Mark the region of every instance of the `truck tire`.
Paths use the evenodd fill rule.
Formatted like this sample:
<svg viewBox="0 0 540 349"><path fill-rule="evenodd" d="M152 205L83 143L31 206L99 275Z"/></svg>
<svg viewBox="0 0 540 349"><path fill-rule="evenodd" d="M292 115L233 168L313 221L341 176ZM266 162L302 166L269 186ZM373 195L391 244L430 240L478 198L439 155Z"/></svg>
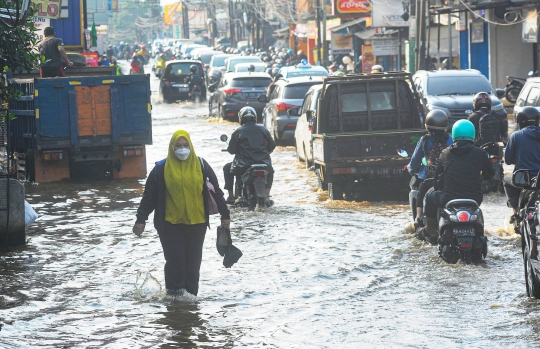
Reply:
<svg viewBox="0 0 540 349"><path fill-rule="evenodd" d="M86 57L80 54L71 53L67 53L67 55L70 61L74 63L75 67L86 67Z"/></svg>
<svg viewBox="0 0 540 349"><path fill-rule="evenodd" d="M343 186L339 183L335 182L331 182L329 183L328 184L328 193L330 200L334 201L335 200L343 200L343 195L344 191L343 190Z"/></svg>

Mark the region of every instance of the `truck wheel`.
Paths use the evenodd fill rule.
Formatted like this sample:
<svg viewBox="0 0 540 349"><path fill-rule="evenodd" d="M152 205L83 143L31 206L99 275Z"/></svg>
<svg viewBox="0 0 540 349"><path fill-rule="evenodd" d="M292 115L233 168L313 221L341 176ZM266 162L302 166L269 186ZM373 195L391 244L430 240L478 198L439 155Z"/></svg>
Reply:
<svg viewBox="0 0 540 349"><path fill-rule="evenodd" d="M86 57L80 54L68 53L67 54L67 55L70 61L73 62L75 67L86 67Z"/></svg>
<svg viewBox="0 0 540 349"><path fill-rule="evenodd" d="M332 183L328 183L328 188L329 196L330 200L343 200L343 188L341 184L334 182L330 182Z"/></svg>
<svg viewBox="0 0 540 349"><path fill-rule="evenodd" d="M540 300L540 284L534 271L530 258L530 254L528 248L525 247L523 257L524 267L524 271L528 297L534 297Z"/></svg>

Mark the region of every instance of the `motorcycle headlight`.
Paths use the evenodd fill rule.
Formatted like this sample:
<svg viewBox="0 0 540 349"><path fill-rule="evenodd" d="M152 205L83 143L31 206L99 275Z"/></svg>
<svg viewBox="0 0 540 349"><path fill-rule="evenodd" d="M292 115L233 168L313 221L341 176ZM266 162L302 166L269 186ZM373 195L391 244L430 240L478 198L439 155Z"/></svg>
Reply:
<svg viewBox="0 0 540 349"><path fill-rule="evenodd" d="M492 106L492 111L499 111L503 109L504 109L504 107L502 103L494 106Z"/></svg>
<svg viewBox="0 0 540 349"><path fill-rule="evenodd" d="M443 107L430 104L428 104L427 107L430 111L435 110L440 110L444 112L449 116L450 114L450 112L448 108Z"/></svg>

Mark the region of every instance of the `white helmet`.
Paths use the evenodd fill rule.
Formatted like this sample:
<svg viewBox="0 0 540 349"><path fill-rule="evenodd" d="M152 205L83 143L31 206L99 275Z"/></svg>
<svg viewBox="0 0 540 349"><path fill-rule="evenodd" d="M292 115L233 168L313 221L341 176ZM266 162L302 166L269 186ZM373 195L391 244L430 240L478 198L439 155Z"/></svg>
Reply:
<svg viewBox="0 0 540 349"><path fill-rule="evenodd" d="M384 70L382 66L380 65L374 65L372 68L371 73L382 73Z"/></svg>

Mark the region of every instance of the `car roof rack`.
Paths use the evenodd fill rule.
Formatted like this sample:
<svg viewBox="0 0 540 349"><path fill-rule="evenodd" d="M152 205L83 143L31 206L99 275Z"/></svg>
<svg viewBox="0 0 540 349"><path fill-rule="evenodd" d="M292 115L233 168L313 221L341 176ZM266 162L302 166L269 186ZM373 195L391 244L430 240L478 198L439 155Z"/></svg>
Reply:
<svg viewBox="0 0 540 349"><path fill-rule="evenodd" d="M371 73L349 73L345 75L341 76L329 76L324 79L327 83L336 82L365 80L384 79L394 80L397 79L408 79L412 80L412 76L410 72L400 71L391 71L393 72Z"/></svg>

